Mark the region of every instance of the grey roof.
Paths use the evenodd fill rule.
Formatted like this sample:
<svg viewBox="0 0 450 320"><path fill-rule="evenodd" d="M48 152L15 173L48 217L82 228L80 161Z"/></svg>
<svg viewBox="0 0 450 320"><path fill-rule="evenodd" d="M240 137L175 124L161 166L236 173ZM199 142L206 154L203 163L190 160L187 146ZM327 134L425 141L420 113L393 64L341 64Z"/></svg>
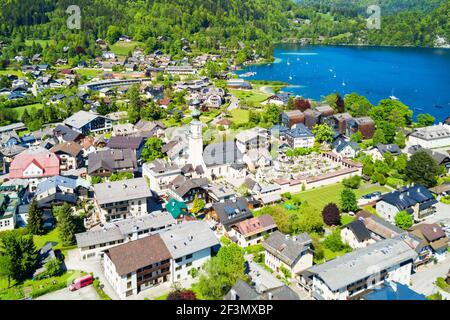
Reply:
<svg viewBox="0 0 450 320"><path fill-rule="evenodd" d="M162 239L166 245L173 258L175 259L197 252L201 250L219 245L220 243L214 232L210 228L208 224L204 221L188 221L169 228L160 234Z"/></svg>
<svg viewBox="0 0 450 320"><path fill-rule="evenodd" d="M381 154L383 155L387 152L389 152L393 155L396 156L401 154L402 153L400 148L399 148L397 144L384 144L378 143L376 146L376 147Z"/></svg>
<svg viewBox="0 0 450 320"><path fill-rule="evenodd" d="M285 285L278 287L269 289L265 291L262 295L262 299L265 300L300 300L299 296L294 290L289 287Z"/></svg>
<svg viewBox="0 0 450 320"><path fill-rule="evenodd" d="M303 124L299 123L301 124L297 124L295 128L285 131L284 134L293 138L307 138L314 137L314 136L310 130Z"/></svg>
<svg viewBox="0 0 450 320"><path fill-rule="evenodd" d="M65 120L64 123L65 124L75 128L81 128L95 119L99 117L104 117L98 114L92 112L82 111L78 111L78 112L74 114L70 117Z"/></svg>
<svg viewBox="0 0 450 320"><path fill-rule="evenodd" d="M136 199L144 198L148 198L152 196L152 193L149 187L145 178L136 178L134 179L124 180L112 182L103 183L94 185L95 199L100 205L109 203L114 202L126 201Z"/></svg>
<svg viewBox="0 0 450 320"><path fill-rule="evenodd" d="M203 152L203 156L206 166L210 166L228 164L243 164L243 155L235 145L234 141L229 141L225 142L215 143L207 145Z"/></svg>
<svg viewBox="0 0 450 320"><path fill-rule="evenodd" d="M176 185L172 187L175 192L178 195L183 198L189 191L195 188L202 188L206 189L208 185L208 179L206 178L197 178L195 179L185 179L183 183ZM177 178L180 177L179 175Z"/></svg>
<svg viewBox="0 0 450 320"><path fill-rule="evenodd" d="M54 130L54 133L57 135L61 135L63 140L69 142L75 141L78 138L82 136L80 133L75 131L64 125L59 124Z"/></svg>
<svg viewBox="0 0 450 320"><path fill-rule="evenodd" d="M12 157L26 150L26 148L19 145L9 145L11 146L7 146L0 150L0 153L5 156L10 157Z"/></svg>
<svg viewBox="0 0 450 320"><path fill-rule="evenodd" d="M253 217L252 212L247 208L248 204L247 200L243 197L239 197L234 200L226 200L222 202L213 203L212 207L216 213L221 224L226 228L228 228L232 225L239 222L247 219Z"/></svg>
<svg viewBox="0 0 450 320"><path fill-rule="evenodd" d="M288 265L291 266L303 252L310 249L310 244L313 242L307 233L302 233L294 237L289 236L284 234L279 231L275 231L270 235L268 239L263 242L263 247L272 254Z"/></svg>
<svg viewBox="0 0 450 320"><path fill-rule="evenodd" d="M382 195L381 200L386 202L397 207L401 211L410 208L418 203L426 205L428 207L433 205L438 202L433 196L428 189L421 185L415 185L413 186L404 188L388 193Z"/></svg>
<svg viewBox="0 0 450 320"><path fill-rule="evenodd" d="M235 284L228 293L224 296L224 300L260 300L260 296L258 292L251 286L246 282L239 278Z"/></svg>
<svg viewBox="0 0 450 320"><path fill-rule="evenodd" d="M124 239L129 235L135 232L150 230L150 233L158 232L162 228L175 224L176 222L170 213L166 212L156 211L141 217L135 217L122 220L112 223L107 223L101 230L89 231L76 234L77 244L79 248Z"/></svg>
<svg viewBox="0 0 450 320"><path fill-rule="evenodd" d="M108 147L112 149L127 149L138 150L142 145L144 141L145 140L141 137L118 136L113 136L115 137L111 137L108 141L107 146Z"/></svg>
<svg viewBox="0 0 450 320"><path fill-rule="evenodd" d="M14 130L21 129L25 128L25 124L22 122L18 122L20 123L16 123L5 126L0 127L0 133Z"/></svg>
<svg viewBox="0 0 450 320"><path fill-rule="evenodd" d="M362 242L371 239L371 236L369 231L361 220L354 220L349 224L345 226L345 227L350 229L353 233L357 239L358 241Z"/></svg>
<svg viewBox="0 0 450 320"><path fill-rule="evenodd" d="M131 169L136 170L137 166L136 155L134 151L130 149L112 149L110 150L106 150L96 151L89 154L88 159L88 173L90 174L102 168L107 169L111 171L127 169Z"/></svg>
<svg viewBox="0 0 450 320"><path fill-rule="evenodd" d="M406 261L415 259L417 253L405 242L401 236L383 240L368 246L354 251L345 255L319 265L315 265L307 270L319 277L333 292L360 280L365 279L375 273L386 269Z"/></svg>
<svg viewBox="0 0 450 320"><path fill-rule="evenodd" d="M436 125L434 126L430 126L418 129L411 134L411 136L421 139L430 141L434 140L443 139L450 137L450 129L447 127L443 125Z"/></svg>

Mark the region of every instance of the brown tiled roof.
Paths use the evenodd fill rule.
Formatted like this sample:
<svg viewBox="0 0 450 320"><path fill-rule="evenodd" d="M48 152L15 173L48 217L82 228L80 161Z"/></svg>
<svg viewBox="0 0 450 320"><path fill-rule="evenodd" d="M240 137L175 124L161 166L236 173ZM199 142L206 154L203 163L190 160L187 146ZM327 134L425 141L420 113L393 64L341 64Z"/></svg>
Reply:
<svg viewBox="0 0 450 320"><path fill-rule="evenodd" d="M440 249L448 247L449 239L446 237L444 237L440 239L436 241L435 241L430 244L433 249L434 250L436 251Z"/></svg>
<svg viewBox="0 0 450 320"><path fill-rule="evenodd" d="M248 236L274 228L276 225L272 217L268 213L260 216L241 221L235 224L234 228L241 234L245 236Z"/></svg>
<svg viewBox="0 0 450 320"><path fill-rule="evenodd" d="M111 248L105 251L108 256L116 267L116 272L121 276L125 275L132 272L136 272L140 268L148 266L152 264L166 260L171 258L170 253L159 234L152 235Z"/></svg>
<svg viewBox="0 0 450 320"><path fill-rule="evenodd" d="M70 155L75 156L76 156L81 152L82 148L80 144L73 142L68 142L66 143L58 144L51 148L50 151L54 153L63 152Z"/></svg>
<svg viewBox="0 0 450 320"><path fill-rule="evenodd" d="M427 241L431 243L432 242L437 240L443 237L446 237L446 235L442 228L437 224L433 223L435 224L421 224L411 227L411 230L419 230L423 235Z"/></svg>

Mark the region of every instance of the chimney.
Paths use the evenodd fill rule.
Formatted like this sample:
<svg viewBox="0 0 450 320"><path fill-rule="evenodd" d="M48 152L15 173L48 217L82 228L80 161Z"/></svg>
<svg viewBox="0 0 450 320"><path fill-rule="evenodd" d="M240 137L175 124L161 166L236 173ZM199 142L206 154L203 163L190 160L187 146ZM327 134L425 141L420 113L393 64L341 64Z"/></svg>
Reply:
<svg viewBox="0 0 450 320"><path fill-rule="evenodd" d="M436 227L432 227L434 228L432 229L435 234L437 232L437 228Z"/></svg>
<svg viewBox="0 0 450 320"><path fill-rule="evenodd" d="M272 292L268 292L268 300L273 300L273 293Z"/></svg>

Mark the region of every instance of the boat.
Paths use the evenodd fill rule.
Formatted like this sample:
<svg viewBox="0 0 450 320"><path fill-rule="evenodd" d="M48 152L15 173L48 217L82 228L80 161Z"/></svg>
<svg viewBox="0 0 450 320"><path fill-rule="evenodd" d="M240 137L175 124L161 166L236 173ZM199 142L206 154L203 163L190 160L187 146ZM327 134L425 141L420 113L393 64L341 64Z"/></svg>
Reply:
<svg viewBox="0 0 450 320"><path fill-rule="evenodd" d="M342 85L342 86L346 86L346 84L343 80Z"/></svg>
<svg viewBox="0 0 450 320"><path fill-rule="evenodd" d="M390 98L388 99L395 100L399 100L396 96L392 95L388 97Z"/></svg>
<svg viewBox="0 0 450 320"><path fill-rule="evenodd" d="M423 108L416 108L418 107L414 108L414 110L423 111Z"/></svg>
<svg viewBox="0 0 450 320"><path fill-rule="evenodd" d="M289 59L287 62L287 65L290 65Z"/></svg>
<svg viewBox="0 0 450 320"><path fill-rule="evenodd" d="M292 80L294 78L291 76L289 76L289 80Z"/></svg>

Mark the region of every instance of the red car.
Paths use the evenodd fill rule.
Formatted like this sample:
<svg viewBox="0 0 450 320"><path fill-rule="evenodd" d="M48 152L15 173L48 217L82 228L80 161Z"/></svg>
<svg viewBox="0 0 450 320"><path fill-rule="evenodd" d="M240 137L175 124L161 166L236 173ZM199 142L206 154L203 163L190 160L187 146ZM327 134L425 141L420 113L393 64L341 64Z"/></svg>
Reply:
<svg viewBox="0 0 450 320"><path fill-rule="evenodd" d="M75 291L89 285L93 283L93 279L94 280L92 275L87 275L83 277L75 280L70 284L69 289L71 291Z"/></svg>

